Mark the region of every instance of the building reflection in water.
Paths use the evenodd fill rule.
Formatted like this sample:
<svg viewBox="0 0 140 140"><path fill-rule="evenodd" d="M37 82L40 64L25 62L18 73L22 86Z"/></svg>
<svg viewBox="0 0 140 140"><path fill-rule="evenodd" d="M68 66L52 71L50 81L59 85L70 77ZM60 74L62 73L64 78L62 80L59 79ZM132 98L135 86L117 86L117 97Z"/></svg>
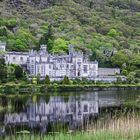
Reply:
<svg viewBox="0 0 140 140"><path fill-rule="evenodd" d="M53 123L57 122L68 123L71 127L77 124L84 123L82 122L91 116L94 116L98 114L99 106L98 94L96 93L93 94L87 94L76 97L74 96L70 96L66 102L64 99L64 97L58 96L51 96L48 102L48 104L45 100L45 98L41 97L40 98L38 102L32 102L34 101L30 98L28 99L25 112L15 113L9 113L5 114L4 124L7 125L27 125L31 128L33 128L39 126L45 126L45 128L48 124L49 123Z"/></svg>

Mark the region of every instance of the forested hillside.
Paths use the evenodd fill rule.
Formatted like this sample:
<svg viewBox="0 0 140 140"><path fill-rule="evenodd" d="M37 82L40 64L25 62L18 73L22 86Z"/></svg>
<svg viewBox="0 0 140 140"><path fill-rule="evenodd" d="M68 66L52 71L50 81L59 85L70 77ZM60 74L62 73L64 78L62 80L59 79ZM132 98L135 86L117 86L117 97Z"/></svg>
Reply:
<svg viewBox="0 0 140 140"><path fill-rule="evenodd" d="M48 45L48 51L55 53L67 53L67 44L74 44L78 49L82 49L86 53L91 54L90 56L91 60L97 59L100 66L117 67L122 67L124 74L128 73L129 71L138 70L140 67L140 4L140 0L0 0L0 40L7 42L7 50L24 51L33 48L38 48L40 43L41 45L43 43Z"/></svg>

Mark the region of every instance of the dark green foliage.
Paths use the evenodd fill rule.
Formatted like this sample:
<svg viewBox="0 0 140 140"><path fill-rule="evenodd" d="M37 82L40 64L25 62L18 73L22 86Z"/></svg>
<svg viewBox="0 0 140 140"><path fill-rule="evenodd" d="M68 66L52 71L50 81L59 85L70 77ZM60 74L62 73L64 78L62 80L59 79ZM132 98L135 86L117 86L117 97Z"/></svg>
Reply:
<svg viewBox="0 0 140 140"><path fill-rule="evenodd" d="M134 81L136 83L140 83L140 79L139 78L135 78Z"/></svg>
<svg viewBox="0 0 140 140"><path fill-rule="evenodd" d="M23 76L23 69L19 66L15 66L15 72L14 73L16 78L19 79L23 78L24 74Z"/></svg>
<svg viewBox="0 0 140 140"><path fill-rule="evenodd" d="M64 78L62 82L62 84L65 84L63 85L67 84L66 85L71 83L70 82L70 81L68 77L66 76L64 76Z"/></svg>
<svg viewBox="0 0 140 140"><path fill-rule="evenodd" d="M140 68L140 30L139 25L140 27L140 1L138 0L83 0L46 0L46 4L41 5L41 0L31 0L33 5L28 4L28 2L15 3L17 2L15 1L12 2L20 6L9 6L10 0L8 0L5 4L0 1L1 8L3 7L1 11L2 13L0 19L0 40L7 42L7 49L17 51L26 51L31 48L35 48L41 44L47 44L49 52L58 53L67 53L67 44L73 44L79 47L80 51L84 48L91 50L90 55L91 53L90 59L93 60L98 59L100 67L120 67L123 69L127 70L128 73L135 70Z"/></svg>
<svg viewBox="0 0 140 140"><path fill-rule="evenodd" d="M46 75L45 80L45 84L49 85L50 83L50 79L48 75Z"/></svg>
<svg viewBox="0 0 140 140"><path fill-rule="evenodd" d="M118 51L111 59L111 61L114 67L118 67L122 68L124 64L128 64L129 60L129 59L128 55L124 52L122 51Z"/></svg>
<svg viewBox="0 0 140 140"><path fill-rule="evenodd" d="M117 83L120 84L122 83L122 81L121 77L118 76L117 79Z"/></svg>
<svg viewBox="0 0 140 140"><path fill-rule="evenodd" d="M135 76L136 78L140 78L140 70L135 70L135 74L136 72Z"/></svg>
<svg viewBox="0 0 140 140"><path fill-rule="evenodd" d="M127 76L128 75L128 71L125 69L123 69L121 73L122 75Z"/></svg>
<svg viewBox="0 0 140 140"><path fill-rule="evenodd" d="M6 27L0 27L0 36L7 36L7 31Z"/></svg>
<svg viewBox="0 0 140 140"><path fill-rule="evenodd" d="M7 70L4 59L0 58L0 82L6 82L7 74Z"/></svg>
<svg viewBox="0 0 140 140"><path fill-rule="evenodd" d="M5 64L5 60L2 58L0 58L0 66L6 65Z"/></svg>
<svg viewBox="0 0 140 140"><path fill-rule="evenodd" d="M133 83L135 78L135 73L134 72L130 72L127 76L127 82L129 83Z"/></svg>
<svg viewBox="0 0 140 140"><path fill-rule="evenodd" d="M53 47L54 37L53 32L52 25L49 25L48 28L47 32L43 34L43 35L40 39L39 41L39 45L46 44L48 48L49 53L51 51Z"/></svg>
<svg viewBox="0 0 140 140"><path fill-rule="evenodd" d="M40 74L37 74L37 78L36 76L37 80L37 84L40 84L41 80L41 78Z"/></svg>

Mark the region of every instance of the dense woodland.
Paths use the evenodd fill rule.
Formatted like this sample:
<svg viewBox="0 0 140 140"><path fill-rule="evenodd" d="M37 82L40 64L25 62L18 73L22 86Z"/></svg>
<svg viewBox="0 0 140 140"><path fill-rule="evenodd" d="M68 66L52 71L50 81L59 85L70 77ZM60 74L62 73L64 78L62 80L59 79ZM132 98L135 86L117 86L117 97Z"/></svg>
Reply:
<svg viewBox="0 0 140 140"><path fill-rule="evenodd" d="M122 74L127 75L131 78L133 77L140 78L140 71L139 73L140 66L140 0L0 0L0 41L7 41L7 49L15 51L26 51L32 48L38 49L40 44L47 44L49 53L54 53L59 53L57 54L67 53L68 49L67 44L74 44L76 48L82 50L86 54L90 54L90 60L98 60L100 67L120 67L122 70Z"/></svg>

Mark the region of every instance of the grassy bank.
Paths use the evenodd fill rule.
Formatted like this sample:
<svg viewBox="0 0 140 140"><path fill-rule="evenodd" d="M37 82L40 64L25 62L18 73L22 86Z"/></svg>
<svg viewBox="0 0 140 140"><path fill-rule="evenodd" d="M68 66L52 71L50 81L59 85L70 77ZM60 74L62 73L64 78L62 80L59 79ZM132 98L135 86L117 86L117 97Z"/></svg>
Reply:
<svg viewBox="0 0 140 140"><path fill-rule="evenodd" d="M120 132L103 131L101 131L97 132L93 133L95 132L90 133L92 132L86 133L78 133L73 135L71 134L60 134L53 136L50 135L42 137L40 136L31 136L27 135L21 136L16 137L14 136L10 138L11 137L7 137L5 140L25 140L23 139L30 140L139 140L140 138L140 133L138 132L133 133L130 131L127 135Z"/></svg>
<svg viewBox="0 0 140 140"><path fill-rule="evenodd" d="M99 91L104 90L102 91L109 90L139 90L140 88L140 84L91 84L87 85L89 84L77 85L79 84L75 85L66 85L52 84L48 85L42 84L39 85L35 84L5 84L6 85L1 85L0 88L0 93L12 93L10 94L18 92L19 93L30 93L39 92L43 93L48 92L53 92L57 91L61 92L66 91Z"/></svg>

